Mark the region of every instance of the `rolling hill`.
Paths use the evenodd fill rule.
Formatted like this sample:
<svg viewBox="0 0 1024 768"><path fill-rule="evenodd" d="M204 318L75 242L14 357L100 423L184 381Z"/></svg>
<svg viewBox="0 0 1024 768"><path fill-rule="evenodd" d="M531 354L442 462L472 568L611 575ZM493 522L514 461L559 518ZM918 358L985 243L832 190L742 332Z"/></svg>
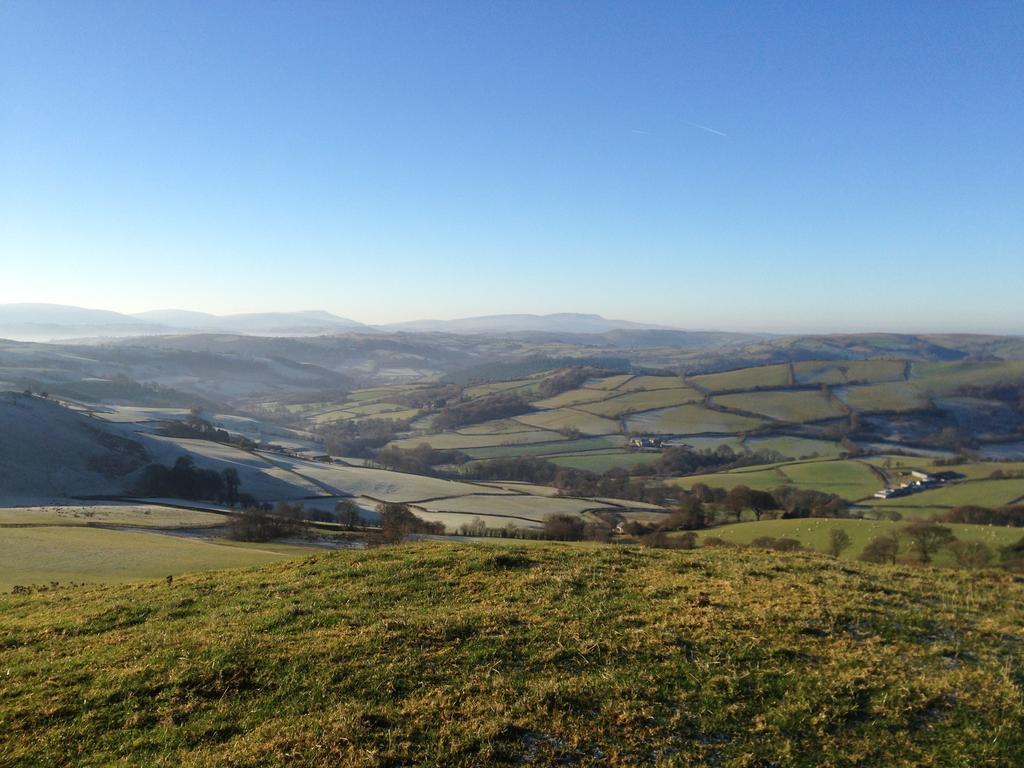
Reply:
<svg viewBox="0 0 1024 768"><path fill-rule="evenodd" d="M804 766L1019 765L1024 755L1021 696L1024 588L1008 576L873 566L812 555L717 549L682 553L617 547L434 544L328 554L253 568L121 586L56 588L30 594L0 595L0 669L6 670L0 706L0 763L7 766L68 765L236 766L723 765Z"/></svg>

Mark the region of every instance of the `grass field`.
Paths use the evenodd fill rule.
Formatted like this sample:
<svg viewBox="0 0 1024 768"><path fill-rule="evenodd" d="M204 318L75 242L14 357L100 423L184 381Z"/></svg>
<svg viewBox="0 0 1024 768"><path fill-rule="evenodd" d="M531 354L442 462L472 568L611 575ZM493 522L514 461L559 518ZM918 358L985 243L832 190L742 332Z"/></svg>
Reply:
<svg viewBox="0 0 1024 768"><path fill-rule="evenodd" d="M989 507L1001 506L1024 498L1024 479L1003 479L1001 480L981 480L952 484L920 492L912 495L884 500L873 500L867 503L898 509L911 508L916 506L937 507L952 507L964 505L975 505Z"/></svg>
<svg viewBox="0 0 1024 768"><path fill-rule="evenodd" d="M485 459L512 456L547 456L559 454L587 452L597 450L608 450L622 447L626 441L625 436L608 436L600 437L581 438L574 440L559 440L528 445L505 447L490 447L465 449L466 453L475 459Z"/></svg>
<svg viewBox="0 0 1024 768"><path fill-rule="evenodd" d="M107 526L157 528L193 528L223 525L226 518L221 514L153 505L109 504L90 505L14 507L0 507L0 527L12 525Z"/></svg>
<svg viewBox="0 0 1024 768"><path fill-rule="evenodd" d="M779 364L741 369L719 373L695 376L688 378L691 382L703 389L713 392L754 389L760 387L784 387L790 384L790 368L788 364Z"/></svg>
<svg viewBox="0 0 1024 768"><path fill-rule="evenodd" d="M928 404L928 396L914 384L900 381L896 382L838 388L834 390L836 396L853 409L861 412L882 411L905 411L925 408Z"/></svg>
<svg viewBox="0 0 1024 768"><path fill-rule="evenodd" d="M585 403L598 402L614 396L615 392L594 388L581 387L577 389L572 389L554 396L536 401L534 405L540 408L554 409L579 405Z"/></svg>
<svg viewBox="0 0 1024 768"><path fill-rule="evenodd" d="M759 537L766 536L776 538L784 537L797 539L806 547L821 552L827 551L830 533L834 529L841 529L849 535L852 545L840 555L846 559L859 557L868 542L880 535L898 533L905 523L901 522L852 519L847 520L810 519L768 520L720 526L700 533L699 538L715 536L734 543L747 544ZM1019 542L1024 535L1024 529L990 526L951 524L951 528L958 539L966 541L980 541L990 546L995 553L1002 547ZM950 554L944 550L935 556L935 565L950 566L955 564ZM905 552L904 557L910 557L909 552Z"/></svg>
<svg viewBox="0 0 1024 768"><path fill-rule="evenodd" d="M602 435L615 434L621 432L620 423L616 420L604 418L579 410L567 408L562 408L531 413L516 417L517 421L527 425L542 429L558 430L563 429L575 429L585 435Z"/></svg>
<svg viewBox="0 0 1024 768"><path fill-rule="evenodd" d="M843 409L830 398L827 398L818 391L792 391L752 392L717 396L712 400L721 406L733 409L761 414L774 419L787 422L808 422L840 417L844 415Z"/></svg>
<svg viewBox="0 0 1024 768"><path fill-rule="evenodd" d="M919 381L925 389L933 393L943 395L951 394L962 387L970 385L986 385L1024 380L1024 361L972 362L914 362L912 369L912 381Z"/></svg>
<svg viewBox="0 0 1024 768"><path fill-rule="evenodd" d="M266 563L287 556L301 556L310 553L308 548L279 545L239 545L154 533L123 531L61 525L44 527L6 528L0 532L0 590L7 590L16 585L46 584L52 581L116 583L214 569L232 568Z"/></svg>
<svg viewBox="0 0 1024 768"><path fill-rule="evenodd" d="M785 463L769 466L747 467L724 472L683 477L670 480L672 484L688 489L697 483L729 489L742 485L759 490L767 490L786 485L798 488L836 494L847 500L852 501L869 496L884 486L880 478L862 462L850 460L826 460L805 462Z"/></svg>
<svg viewBox="0 0 1024 768"><path fill-rule="evenodd" d="M615 388L616 393L622 393L643 390L652 391L657 390L679 388L688 388L682 377L676 376L668 376L636 375Z"/></svg>
<svg viewBox="0 0 1024 768"><path fill-rule="evenodd" d="M473 514L510 518L513 523L521 517L540 523L551 515L562 514L574 516L592 509L606 508L613 505L593 500L551 497L529 494L498 495L463 496L418 504L416 511L419 515L419 508L436 512L453 512L462 513L463 517L459 522L468 522ZM501 523L494 523L495 527Z"/></svg>
<svg viewBox="0 0 1024 768"><path fill-rule="evenodd" d="M902 381L907 364L902 360L855 360L840 362L799 362L794 364L796 384L824 384L836 385L854 382L872 383Z"/></svg>
<svg viewBox="0 0 1024 768"><path fill-rule="evenodd" d="M629 432L665 434L694 435L705 433L737 433L752 430L762 426L766 423L754 418L712 410L698 404L686 405L638 414L627 418L626 423Z"/></svg>
<svg viewBox="0 0 1024 768"><path fill-rule="evenodd" d="M599 402L592 402L579 405L577 409L603 416L616 418L629 413L651 410L689 403L699 402L704 398L701 394L691 388L679 386L662 389L645 391L635 391L609 398Z"/></svg>
<svg viewBox="0 0 1024 768"><path fill-rule="evenodd" d="M549 460L560 466L571 467L601 474L613 468L628 468L639 465L652 463L660 458L660 453L646 453L635 451L594 451L572 454L561 454L549 456Z"/></svg>
<svg viewBox="0 0 1024 768"><path fill-rule="evenodd" d="M5 679L0 704L0 764L14 768L48 765L210 768L214 766L558 766L1014 766L1024 759L1021 628L1024 623L1024 587L1005 575L873 566L814 555L715 550L680 553L618 547L421 544L359 552L339 552L247 570L176 578L171 586L161 582L0 596L0 667Z"/></svg>
<svg viewBox="0 0 1024 768"><path fill-rule="evenodd" d="M454 432L446 432L417 436L395 440L388 445L407 449L414 448L425 443L436 449L455 449L462 450L498 446L515 446L556 441L564 439L559 433L525 425L519 423L519 432L504 431L491 434L475 433L465 434Z"/></svg>
<svg viewBox="0 0 1024 768"><path fill-rule="evenodd" d="M788 436L772 436L770 437L751 437L744 443L745 447L752 451L763 450L771 450L793 459L812 457L831 458L838 457L844 450L841 445L835 442Z"/></svg>

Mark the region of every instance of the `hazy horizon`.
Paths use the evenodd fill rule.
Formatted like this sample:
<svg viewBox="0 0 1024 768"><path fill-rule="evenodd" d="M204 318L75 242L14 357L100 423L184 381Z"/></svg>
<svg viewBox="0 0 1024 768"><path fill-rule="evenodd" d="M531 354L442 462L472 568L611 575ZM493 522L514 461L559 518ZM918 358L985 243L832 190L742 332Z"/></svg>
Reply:
<svg viewBox="0 0 1024 768"><path fill-rule="evenodd" d="M932 4L788 5L444 4L70 4L14 1L0 5L0 250L5 256L0 303L44 302L136 312L159 308L230 313L321 309L370 324L502 314L576 312L681 328L809 333L874 331L1024 333L1019 290L1024 281L1024 104L1022 100L1024 6L1010 2L939 7Z"/></svg>

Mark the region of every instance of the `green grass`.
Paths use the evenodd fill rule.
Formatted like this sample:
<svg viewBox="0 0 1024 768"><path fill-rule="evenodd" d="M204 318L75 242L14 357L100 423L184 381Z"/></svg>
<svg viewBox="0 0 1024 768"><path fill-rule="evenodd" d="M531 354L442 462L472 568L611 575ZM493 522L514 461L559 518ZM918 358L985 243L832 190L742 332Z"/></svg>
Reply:
<svg viewBox="0 0 1024 768"><path fill-rule="evenodd" d="M797 384L844 384L852 382L860 382L875 383L902 380L906 366L904 360L878 359L880 360L859 360L839 362L800 362L794 364Z"/></svg>
<svg viewBox="0 0 1024 768"><path fill-rule="evenodd" d="M928 396L914 384L900 381L896 382L838 388L834 394L854 410L867 412L876 411L905 411L925 408L928 404Z"/></svg>
<svg viewBox="0 0 1024 768"><path fill-rule="evenodd" d="M790 369L788 364L777 364L740 369L719 373L689 377L689 381L702 388L714 392L754 389L760 387L784 387L790 384Z"/></svg>
<svg viewBox="0 0 1024 768"><path fill-rule="evenodd" d="M641 390L657 390L679 388L687 388L687 386L682 378L677 376L664 376L638 375L619 385L615 389L616 393L622 393Z"/></svg>
<svg viewBox="0 0 1024 768"><path fill-rule="evenodd" d="M838 457L844 450L841 445L835 442L788 436L775 436L771 437L757 437L749 438L744 444L750 451L767 450L776 451L784 456L794 459L808 458L817 456L823 458L831 458Z"/></svg>
<svg viewBox="0 0 1024 768"><path fill-rule="evenodd" d="M952 507L964 505L975 505L987 507L996 507L1008 504L1024 497L1024 479L1002 479L1000 480L980 480L955 483L906 496L883 500L877 500L878 505L897 509L912 508L917 506L936 507Z"/></svg>
<svg viewBox="0 0 1024 768"><path fill-rule="evenodd" d="M124 582L204 570L229 568L265 563L289 554L295 556L310 552L308 548L257 545L238 545L153 533L110 530L72 526L0 528L0 590L9 589L15 585L45 584L51 582Z"/></svg>
<svg viewBox="0 0 1024 768"><path fill-rule="evenodd" d="M716 396L713 402L728 408L760 414L785 422L808 422L840 417L844 415L843 409L835 401L816 390L797 390L790 391L753 392Z"/></svg>
<svg viewBox="0 0 1024 768"><path fill-rule="evenodd" d="M499 446L518 446L533 443L541 443L559 440L562 436L558 432L535 428L520 424L520 430L515 432L501 432L489 434L447 432L415 436L392 441L389 446L410 449L425 443L436 449L452 449L465 450L476 448Z"/></svg>
<svg viewBox="0 0 1024 768"><path fill-rule="evenodd" d="M227 518L223 515L214 513L152 505L141 506L128 504L118 505L105 504L87 505L66 506L0 507L0 528L13 525L60 526L111 526L167 529L208 527L223 525Z"/></svg>
<svg viewBox="0 0 1024 768"><path fill-rule="evenodd" d="M934 394L946 395L953 393L962 387L971 385L980 386L1009 382L1018 382L1024 378L1024 361L1011 361L989 362L965 361L967 362L914 362L912 370L912 381L919 381L923 388Z"/></svg>
<svg viewBox="0 0 1024 768"><path fill-rule="evenodd" d="M550 455L549 460L561 466L585 470L601 474L611 469L618 468L628 468L657 461L660 457L660 453L648 453L633 451L618 451L602 451L571 454Z"/></svg>
<svg viewBox="0 0 1024 768"><path fill-rule="evenodd" d="M632 432L666 434L693 435L705 433L739 433L763 427L765 422L754 418L712 410L698 404L690 404L681 406L648 412L628 417L626 421L627 430Z"/></svg>
<svg viewBox="0 0 1024 768"><path fill-rule="evenodd" d="M516 420L526 425L542 429L556 430L563 429L575 429L585 435L607 435L621 432L620 425L617 420L600 417L583 411L569 408L539 411L515 417Z"/></svg>
<svg viewBox="0 0 1024 768"><path fill-rule="evenodd" d="M851 546L840 555L845 559L857 558L869 542L877 536L899 532L907 523L877 520L808 518L804 519L768 520L725 525L703 531L699 535L700 540L712 535L737 544L747 544L762 536L777 538L783 537L797 539L805 547L821 552L827 551L831 531L838 528L843 530L850 536ZM995 553L1002 547L1019 542L1024 535L1024 529L992 526L949 524L958 539L966 541L980 541L991 547ZM947 551L940 551L933 560L937 566L953 566L955 561ZM905 546L902 558L912 558Z"/></svg>
<svg viewBox="0 0 1024 768"><path fill-rule="evenodd" d="M1024 624L1024 588L1005 575L872 566L813 555L711 550L686 553L607 547L422 544L360 552L342 552L252 569L120 587L62 589L28 595L0 596L0 764L14 768L43 765L176 767L577 765L582 766L1012 766L1024 760L1021 629Z"/></svg>
<svg viewBox="0 0 1024 768"><path fill-rule="evenodd" d="M473 448L464 449L466 453L475 459L481 459L502 458L512 456L542 456L619 448L625 443L625 438L621 436L582 438L574 440L560 440L526 445Z"/></svg>
<svg viewBox="0 0 1024 768"><path fill-rule="evenodd" d="M709 486L731 489L739 485L745 485L756 490L767 490L786 485L802 489L833 493L851 501L869 496L884 486L882 480L864 463L852 460L823 460L817 461L783 463L765 466L745 467L724 472L682 477L671 480L672 484L688 489L698 482Z"/></svg>
<svg viewBox="0 0 1024 768"><path fill-rule="evenodd" d="M584 403L578 406L579 410L603 416L616 418L631 413L651 410L701 401L704 396L690 388L681 386L647 391L635 391L609 398L599 402Z"/></svg>

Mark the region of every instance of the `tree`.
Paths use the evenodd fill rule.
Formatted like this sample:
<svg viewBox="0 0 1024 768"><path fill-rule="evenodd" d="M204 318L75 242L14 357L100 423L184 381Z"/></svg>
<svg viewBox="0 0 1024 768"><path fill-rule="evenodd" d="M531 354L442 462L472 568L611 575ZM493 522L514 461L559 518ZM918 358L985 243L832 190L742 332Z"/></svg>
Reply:
<svg viewBox="0 0 1024 768"><path fill-rule="evenodd" d="M828 553L832 556L838 558L840 554L848 548L852 543L848 534L842 528L834 528L830 530L829 538Z"/></svg>
<svg viewBox="0 0 1024 768"><path fill-rule="evenodd" d="M738 485L731 490L726 496L724 500L724 506L735 515L737 523L740 523L742 512L751 506L751 489L744 485Z"/></svg>
<svg viewBox="0 0 1024 768"><path fill-rule="evenodd" d="M349 530L353 530L357 527L361 525L362 521L359 506L351 499L344 499L337 502L335 506L335 517L338 522L346 526Z"/></svg>
<svg viewBox="0 0 1024 768"><path fill-rule="evenodd" d="M947 546L959 566L967 568L979 568L989 564L993 556L991 549L982 541L967 541L955 540Z"/></svg>
<svg viewBox="0 0 1024 768"><path fill-rule="evenodd" d="M578 541L583 538L584 522L578 517L567 515L552 515L544 520L544 536L551 539L567 541Z"/></svg>
<svg viewBox="0 0 1024 768"><path fill-rule="evenodd" d="M903 534L909 539L911 549L915 552L922 563L930 563L934 553L953 542L955 537L951 529L929 520L917 520L903 527Z"/></svg>
<svg viewBox="0 0 1024 768"><path fill-rule="evenodd" d="M900 542L897 536L893 534L883 534L872 539L866 546L859 559L866 562L895 564L900 548Z"/></svg>
<svg viewBox="0 0 1024 768"><path fill-rule="evenodd" d="M230 505L234 505L238 498L238 492L240 485L240 478L238 472L235 468L229 467L222 470L222 476L225 488L225 500Z"/></svg>

